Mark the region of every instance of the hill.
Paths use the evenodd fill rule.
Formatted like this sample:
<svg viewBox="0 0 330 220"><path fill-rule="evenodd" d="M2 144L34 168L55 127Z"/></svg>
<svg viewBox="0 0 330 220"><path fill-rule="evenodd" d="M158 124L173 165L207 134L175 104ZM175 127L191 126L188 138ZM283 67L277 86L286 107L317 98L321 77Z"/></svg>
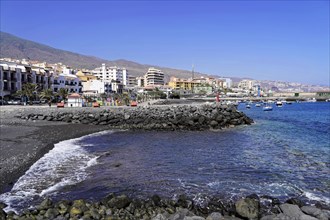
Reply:
<svg viewBox="0 0 330 220"><path fill-rule="evenodd" d="M141 76L146 73L149 67L153 67L161 69L164 73L168 80L170 76L174 76L183 78L187 78L191 77L191 71L187 70L183 70L157 66L157 65L140 64L135 62L122 59L118 60L111 61L96 57L92 56L84 55L54 48L49 46L24 39L18 37L4 32L0 32L0 57L5 57L17 59L28 59L33 60L44 61L50 63L56 63L60 62L73 68L82 68L93 69L97 67L100 67L102 63L106 63L106 65L111 66L115 66L124 67L128 70L130 75ZM206 76L205 74L195 73L195 76L199 76L203 75Z"/></svg>

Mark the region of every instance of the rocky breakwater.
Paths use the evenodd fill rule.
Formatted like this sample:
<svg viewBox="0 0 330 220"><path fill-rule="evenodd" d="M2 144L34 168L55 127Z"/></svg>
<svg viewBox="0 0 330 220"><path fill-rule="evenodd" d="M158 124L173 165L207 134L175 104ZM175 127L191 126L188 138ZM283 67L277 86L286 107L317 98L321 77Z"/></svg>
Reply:
<svg viewBox="0 0 330 220"><path fill-rule="evenodd" d="M264 220L328 220L330 217L330 211L317 205L313 206L307 206L298 199L291 199L282 204L276 198L268 197L259 197L256 195L251 195L236 202L224 202L216 198L210 198L207 204L203 206L188 198L184 195L180 195L175 199L165 199L155 195L146 200L140 200L132 199L125 195L116 196L111 194L97 202L92 202L81 200L54 202L47 198L39 205L33 208L28 209L19 214L12 212L5 213L2 209L6 206L0 203L0 219L16 219L23 220L52 219L60 220L71 219L125 219L178 220L237 220L248 219L255 220L259 219Z"/></svg>
<svg viewBox="0 0 330 220"><path fill-rule="evenodd" d="M62 122L101 125L106 125L110 128L125 129L161 130L199 130L218 129L253 123L253 120L248 117L243 113L238 111L235 106L225 105L219 105L214 104L210 105L191 105L169 106L160 106L132 107L97 109L91 109L81 110L81 108L61 109L43 111L25 112L16 116L22 119L33 120L62 121Z"/></svg>

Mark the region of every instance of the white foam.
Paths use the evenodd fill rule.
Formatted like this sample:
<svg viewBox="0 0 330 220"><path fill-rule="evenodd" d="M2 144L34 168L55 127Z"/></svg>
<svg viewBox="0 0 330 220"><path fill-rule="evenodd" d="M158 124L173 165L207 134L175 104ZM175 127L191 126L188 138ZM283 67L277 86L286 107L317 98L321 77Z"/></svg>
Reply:
<svg viewBox="0 0 330 220"><path fill-rule="evenodd" d="M103 131L74 139L66 140L55 144L54 148L46 154L29 168L30 169L16 182L11 191L0 195L0 201L4 202L8 205L4 211L17 211L13 207L29 201L34 197L41 197L53 193L66 186L75 184L84 180L87 176L86 168L97 164L97 157L89 153L76 143L87 137L99 136L108 133L113 133L110 131Z"/></svg>
<svg viewBox="0 0 330 220"><path fill-rule="evenodd" d="M304 192L303 195L309 199L312 200L319 201L323 201L328 204L330 204L330 198L322 196L319 196L313 193L309 192Z"/></svg>

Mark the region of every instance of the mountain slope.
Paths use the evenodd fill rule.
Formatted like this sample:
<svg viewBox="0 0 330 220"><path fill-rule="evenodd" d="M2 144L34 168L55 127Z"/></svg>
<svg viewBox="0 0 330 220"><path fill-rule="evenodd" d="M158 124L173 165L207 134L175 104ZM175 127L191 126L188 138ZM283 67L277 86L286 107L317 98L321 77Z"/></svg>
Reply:
<svg viewBox="0 0 330 220"><path fill-rule="evenodd" d="M161 67L153 65L146 65L122 59L120 60L110 61L96 57L83 55L63 50L58 49L31 41L20 38L10 34L4 32L0 32L0 57L5 57L17 59L28 59L33 60L44 61L50 63L55 63L60 62L73 68L82 68L93 69L100 66L104 63L109 66L114 66L125 67L128 71L130 75L141 76L146 73L149 67L153 66L153 67L161 69L164 73L167 80L171 76L186 78L191 77L191 71L174 69L165 67ZM194 75L201 75L199 72Z"/></svg>

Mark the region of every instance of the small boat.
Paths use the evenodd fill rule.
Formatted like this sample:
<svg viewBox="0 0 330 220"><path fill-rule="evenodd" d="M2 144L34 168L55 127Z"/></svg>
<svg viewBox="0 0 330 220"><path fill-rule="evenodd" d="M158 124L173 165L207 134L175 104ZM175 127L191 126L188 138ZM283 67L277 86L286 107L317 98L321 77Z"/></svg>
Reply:
<svg viewBox="0 0 330 220"><path fill-rule="evenodd" d="M265 106L264 108L263 106L263 111L272 111L274 109L270 106Z"/></svg>
<svg viewBox="0 0 330 220"><path fill-rule="evenodd" d="M326 102L330 102L330 99L326 99Z"/></svg>
<svg viewBox="0 0 330 220"><path fill-rule="evenodd" d="M290 105L293 104L291 101L287 101L286 104Z"/></svg>
<svg viewBox="0 0 330 220"><path fill-rule="evenodd" d="M255 107L261 107L261 105L262 104L259 103L255 104Z"/></svg>
<svg viewBox="0 0 330 220"><path fill-rule="evenodd" d="M252 107L250 105L246 105L246 108L249 109Z"/></svg>
<svg viewBox="0 0 330 220"><path fill-rule="evenodd" d="M283 105L284 104L280 101L276 101L276 103L275 103L277 107L282 107Z"/></svg>

